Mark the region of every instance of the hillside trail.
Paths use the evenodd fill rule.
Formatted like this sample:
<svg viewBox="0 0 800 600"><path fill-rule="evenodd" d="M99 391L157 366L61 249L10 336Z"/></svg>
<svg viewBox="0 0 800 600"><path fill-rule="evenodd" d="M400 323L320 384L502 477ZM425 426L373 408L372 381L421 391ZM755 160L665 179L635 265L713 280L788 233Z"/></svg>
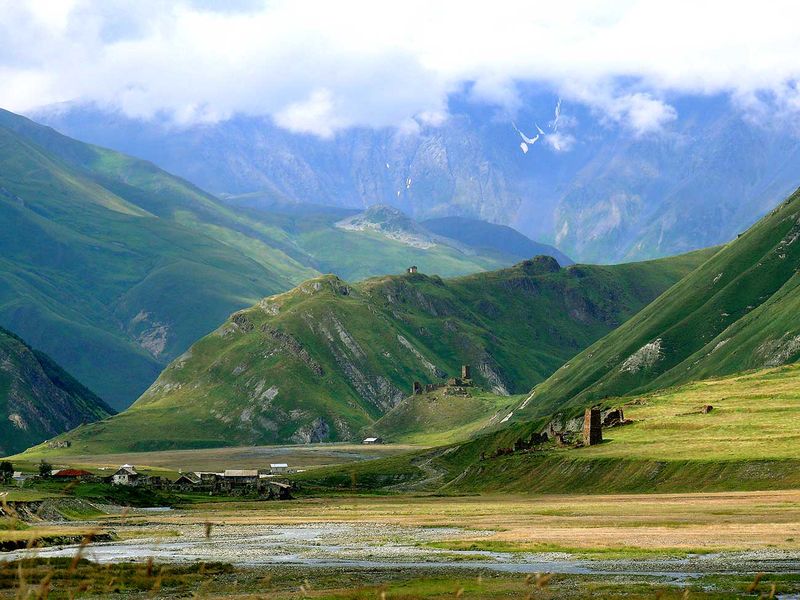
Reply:
<svg viewBox="0 0 800 600"><path fill-rule="evenodd" d="M433 491L444 485L447 472L443 469L436 467L433 461L439 456L436 454L416 458L411 461L412 465L418 468L424 473L425 477L418 481L410 484L406 483L398 484L387 488L398 491Z"/></svg>

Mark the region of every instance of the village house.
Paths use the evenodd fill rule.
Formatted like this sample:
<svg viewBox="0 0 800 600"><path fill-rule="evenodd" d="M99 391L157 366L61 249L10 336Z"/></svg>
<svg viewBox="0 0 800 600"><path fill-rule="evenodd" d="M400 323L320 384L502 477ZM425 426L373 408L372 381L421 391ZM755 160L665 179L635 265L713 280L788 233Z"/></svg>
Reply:
<svg viewBox="0 0 800 600"><path fill-rule="evenodd" d="M362 442L363 445L370 445L383 444L384 442L383 438L379 437L366 437Z"/></svg>
<svg viewBox="0 0 800 600"><path fill-rule="evenodd" d="M252 484L257 483L259 479L259 472L255 469L237 469L239 470L230 469L224 471L222 476L224 481L233 485Z"/></svg>
<svg viewBox="0 0 800 600"><path fill-rule="evenodd" d="M270 465L269 473L273 475L282 474L287 474L290 472L288 464L284 463L275 463Z"/></svg>
<svg viewBox="0 0 800 600"><path fill-rule="evenodd" d="M12 476L12 480L19 486L23 486L28 479L32 477L32 475L24 473L20 471L14 471Z"/></svg>
<svg viewBox="0 0 800 600"><path fill-rule="evenodd" d="M183 490L190 490L202 485L202 480L201 475L195 472L188 472L186 473L182 473L172 485L177 488Z"/></svg>
<svg viewBox="0 0 800 600"><path fill-rule="evenodd" d="M113 485L124 485L131 486L137 484L140 476L133 465L126 464L123 465L111 476L110 481Z"/></svg>
<svg viewBox="0 0 800 600"><path fill-rule="evenodd" d="M85 470L68 468L64 468L53 472L51 476L56 480L65 481L84 481L95 477L92 473Z"/></svg>

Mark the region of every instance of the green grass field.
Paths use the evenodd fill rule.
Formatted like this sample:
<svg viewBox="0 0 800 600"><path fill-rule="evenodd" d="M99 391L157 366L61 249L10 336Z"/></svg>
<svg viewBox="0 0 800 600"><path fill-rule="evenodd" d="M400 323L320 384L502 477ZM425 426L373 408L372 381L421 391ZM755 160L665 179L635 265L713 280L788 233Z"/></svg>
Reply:
<svg viewBox="0 0 800 600"><path fill-rule="evenodd" d="M606 399L605 406L622 406L633 424L604 430L604 443L588 448L558 448L550 444L537 451L525 451L494 457L495 449L513 447L515 442L544 427L547 419L514 425L480 437L441 448L387 459L318 470L297 476L310 487L321 490L335 489L362 492L406 487L451 493L495 492L566 493L650 492L791 489L800 485L800 365L793 365L735 376L702 381L640 396ZM715 408L706 415L700 409L707 404Z"/></svg>

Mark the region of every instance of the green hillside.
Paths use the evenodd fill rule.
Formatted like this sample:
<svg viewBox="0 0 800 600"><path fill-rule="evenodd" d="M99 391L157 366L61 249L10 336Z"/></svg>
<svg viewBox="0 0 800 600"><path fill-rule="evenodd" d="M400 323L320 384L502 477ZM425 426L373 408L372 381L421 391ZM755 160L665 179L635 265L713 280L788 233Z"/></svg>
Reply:
<svg viewBox="0 0 800 600"><path fill-rule="evenodd" d="M387 443L399 443L429 446L443 445L468 439L483 429L493 427L516 405L520 402L520 398L515 396L503 396L483 391L478 388L469 388L465 396L450 394L446 388L430 392L406 397L365 431L365 435L381 436Z"/></svg>
<svg viewBox="0 0 800 600"><path fill-rule="evenodd" d="M461 274L513 264L512 256L466 252L442 245L422 250L372 232L347 231L335 226L344 215L311 208L298 216L244 209L227 204L146 162L72 139L22 117L0 110L0 261L0 323L12 328L25 340L44 351L117 408L126 408L151 384L165 366L234 311L250 305L263 296L285 290L324 271L356 278L388 272L399 272L413 262L442 275Z"/></svg>
<svg viewBox="0 0 800 600"><path fill-rule="evenodd" d="M525 409L516 411L515 418L524 419L562 409L570 410L597 402L606 397L653 390L689 381L789 363L800 358L800 241L800 192L796 192L755 225L622 326L576 356L535 389L533 397Z"/></svg>
<svg viewBox="0 0 800 600"><path fill-rule="evenodd" d="M205 199L186 185L144 163L133 163L154 172L153 185L159 187L159 195L129 183L112 186L87 168L73 166L78 161L108 165L116 155L46 132L57 141L64 141L59 151L67 161L4 126L9 119L22 119L0 112L0 219L4 233L0 240L0 323L11 326L24 340L41 349L117 407L125 407L148 386L167 361L234 310L269 292L287 287L291 282L273 269L230 246L156 214L168 212L171 200L191 201L169 190L171 185ZM39 127L27 121L34 132Z"/></svg>
<svg viewBox="0 0 800 600"><path fill-rule="evenodd" d="M792 365L690 383L641 395L606 399L604 406L624 408L625 417L633 424L603 430L603 443L592 447L561 448L550 442L531 450L513 450L517 440L526 440L543 426L549 418L517 424L468 441L396 457L311 471L298 477L307 488L378 490L388 486L448 493L633 493L789 489L800 486L800 365ZM700 409L707 405L713 406L709 413Z"/></svg>
<svg viewBox="0 0 800 600"><path fill-rule="evenodd" d="M0 328L0 455L12 454L84 423L106 417L114 412L103 401L75 380L46 355L32 349L16 336L7 330Z"/></svg>
<svg viewBox="0 0 800 600"><path fill-rule="evenodd" d="M63 437L72 441L73 452L132 450L351 439L410 394L412 382L432 383L457 373L461 363L471 363L476 384L500 394L521 393L546 377L568 358L614 328L704 260L709 250L669 259L604 267L578 265L563 269L550 257L538 257L507 269L446 280L422 274L380 277L351 285L331 275L308 281L289 292L267 298L246 310L240 311L171 364L151 387L129 410L109 419L83 427Z"/></svg>

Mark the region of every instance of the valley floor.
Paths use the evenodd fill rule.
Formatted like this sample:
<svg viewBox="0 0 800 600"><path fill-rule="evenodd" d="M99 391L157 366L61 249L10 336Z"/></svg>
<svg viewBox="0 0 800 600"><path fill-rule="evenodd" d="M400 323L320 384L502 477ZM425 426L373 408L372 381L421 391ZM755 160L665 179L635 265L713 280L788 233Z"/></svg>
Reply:
<svg viewBox="0 0 800 600"><path fill-rule="evenodd" d="M226 469L244 469L263 468L271 463L287 463L293 469L306 469L350 463L398 455L424 447L402 444L380 445L368 445L341 443L314 444L279 446L247 446L219 448L100 454L71 454L66 451L61 454L59 449L50 450L40 456L34 449L11 459L21 468L35 472L41 456L57 467L66 466L91 470L114 469L123 464L133 464L140 470L171 474L174 479L175 473L182 471L220 471Z"/></svg>
<svg viewBox="0 0 800 600"><path fill-rule="evenodd" d="M687 587L699 598L741 597L757 572L767 572L758 589L800 593L800 490L780 491L696 494L436 497L430 496L338 497L280 502L225 502L164 511L134 511L91 517L91 521L59 523L59 532L85 532L89 528L115 539L81 548L67 545L0 555L7 560L27 559L25 572L11 570L19 562L0 567L0 597L12 597L21 575L35 582L52 573L54 593L62 592L84 575L94 581L87 597L109 597L98 593L102 583L135 596L157 585L154 573L161 573L162 597L170 597L169 585L187 595L201 591L207 597L255 597L270 590L270 597L316 597L345 598L416 597L454 597L462 587L470 597L540 597L653 598L657 589L666 588L676 598ZM93 563L81 563L73 579L63 575L77 552ZM49 522L15 534L34 535L38 527L54 527ZM556 574L552 580L536 579L535 572ZM109 574L118 571L115 583Z"/></svg>

